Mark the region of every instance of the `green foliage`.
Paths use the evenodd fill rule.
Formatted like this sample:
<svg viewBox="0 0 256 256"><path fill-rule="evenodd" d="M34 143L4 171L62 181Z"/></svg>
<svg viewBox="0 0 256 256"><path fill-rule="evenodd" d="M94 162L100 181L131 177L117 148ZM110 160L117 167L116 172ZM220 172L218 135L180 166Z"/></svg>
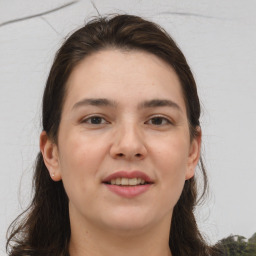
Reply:
<svg viewBox="0 0 256 256"><path fill-rule="evenodd" d="M252 237L247 240L245 237L237 235L231 235L228 237L223 239L218 242L217 246L221 248L222 252L222 256L256 256L256 232Z"/></svg>

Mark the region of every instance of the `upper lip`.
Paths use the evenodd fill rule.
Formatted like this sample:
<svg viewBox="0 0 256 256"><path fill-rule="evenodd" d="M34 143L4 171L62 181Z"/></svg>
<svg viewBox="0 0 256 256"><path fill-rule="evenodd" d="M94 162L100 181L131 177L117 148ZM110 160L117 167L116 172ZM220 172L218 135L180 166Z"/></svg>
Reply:
<svg viewBox="0 0 256 256"><path fill-rule="evenodd" d="M112 174L103 179L103 183L109 182L114 179L119 178L126 178L130 179L135 178L140 178L144 180L148 183L153 183L153 181L149 176L142 172L137 170L133 171L119 171L115 172Z"/></svg>

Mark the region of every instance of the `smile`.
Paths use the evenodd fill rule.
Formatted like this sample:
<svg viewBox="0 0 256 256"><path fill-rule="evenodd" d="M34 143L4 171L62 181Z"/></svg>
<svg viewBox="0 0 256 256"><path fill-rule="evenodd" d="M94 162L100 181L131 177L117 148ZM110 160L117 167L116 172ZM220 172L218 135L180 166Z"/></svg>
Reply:
<svg viewBox="0 0 256 256"><path fill-rule="evenodd" d="M154 183L153 182L151 178L144 173L139 171L133 171L129 172L125 171L120 171L112 174L107 177L103 180L103 184L112 192L118 195L119 196L127 198L132 198L138 196L147 191L151 188Z"/></svg>
<svg viewBox="0 0 256 256"><path fill-rule="evenodd" d="M130 186L143 185L147 182L143 179L139 178L130 178L132 179L126 178L117 178L115 179L111 179L110 184L113 185L126 186Z"/></svg>

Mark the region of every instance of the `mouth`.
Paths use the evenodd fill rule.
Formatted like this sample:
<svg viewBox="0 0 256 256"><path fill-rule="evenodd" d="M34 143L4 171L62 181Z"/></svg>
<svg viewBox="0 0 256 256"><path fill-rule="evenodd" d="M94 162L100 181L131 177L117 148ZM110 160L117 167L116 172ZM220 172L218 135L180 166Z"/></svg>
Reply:
<svg viewBox="0 0 256 256"><path fill-rule="evenodd" d="M124 186L136 186L141 185L152 184L152 182L146 182L144 179L140 178L130 178L118 177L120 178L115 178L110 180L110 181L103 182L103 183L111 185Z"/></svg>
<svg viewBox="0 0 256 256"><path fill-rule="evenodd" d="M144 173L139 171L134 171L130 172L124 171L120 171L112 174L105 178L102 182L110 191L122 197L131 198L139 195L146 192L147 191L151 188L154 183L152 179Z"/></svg>
<svg viewBox="0 0 256 256"><path fill-rule="evenodd" d="M125 186L135 186L149 184L153 184L153 180L147 175L144 173L140 171L118 171L106 177L102 182L106 184L112 185Z"/></svg>

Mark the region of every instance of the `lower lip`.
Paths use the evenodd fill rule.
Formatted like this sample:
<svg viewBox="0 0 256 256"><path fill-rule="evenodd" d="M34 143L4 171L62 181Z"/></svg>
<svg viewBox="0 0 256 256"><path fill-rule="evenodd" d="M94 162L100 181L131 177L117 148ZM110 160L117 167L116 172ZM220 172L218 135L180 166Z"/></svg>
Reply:
<svg viewBox="0 0 256 256"><path fill-rule="evenodd" d="M130 198L138 196L143 193L150 189L150 188L152 184L148 184L135 186L121 186L108 184L104 184L109 190L115 193L120 196L128 198Z"/></svg>

